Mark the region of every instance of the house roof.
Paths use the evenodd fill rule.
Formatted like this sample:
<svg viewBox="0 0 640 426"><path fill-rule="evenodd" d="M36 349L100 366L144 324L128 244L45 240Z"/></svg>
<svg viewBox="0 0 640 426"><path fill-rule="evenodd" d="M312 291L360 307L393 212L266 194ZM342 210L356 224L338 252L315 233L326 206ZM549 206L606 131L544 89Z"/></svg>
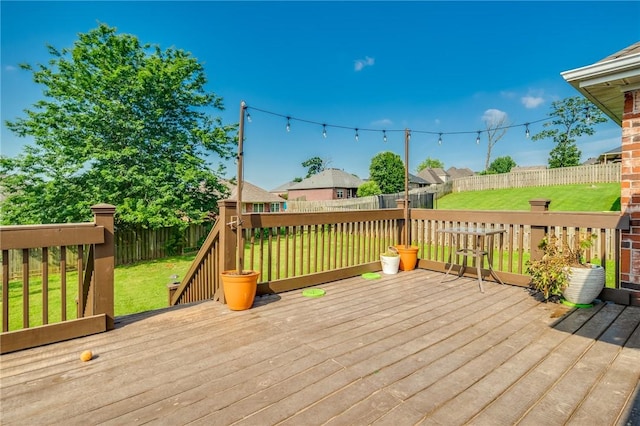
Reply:
<svg viewBox="0 0 640 426"><path fill-rule="evenodd" d="M289 190L315 189L328 188L357 188L365 182L361 179L340 169L327 169L304 180L290 187Z"/></svg>
<svg viewBox="0 0 640 426"><path fill-rule="evenodd" d="M474 176L475 174L471 169L467 168L461 168L459 169L455 167L451 167L445 172L453 179L461 178L463 177Z"/></svg>
<svg viewBox="0 0 640 426"><path fill-rule="evenodd" d="M246 181L243 182L242 200L243 203L268 203L283 202L286 201L282 198L265 190ZM227 185L231 191L230 200L237 200L237 186L227 182Z"/></svg>
<svg viewBox="0 0 640 426"><path fill-rule="evenodd" d="M289 188L297 183L298 182L291 181L286 183L285 183L269 191L269 192L274 193L278 193L287 192Z"/></svg>
<svg viewBox="0 0 640 426"><path fill-rule="evenodd" d="M640 41L593 64L561 73L564 79L593 103L615 122L621 125L624 105L624 92L640 88Z"/></svg>
<svg viewBox="0 0 640 426"><path fill-rule="evenodd" d="M414 175L410 173L409 174L409 181L410 183L421 184L430 184L426 180L419 176Z"/></svg>
<svg viewBox="0 0 640 426"><path fill-rule="evenodd" d="M440 184L444 183L440 177L438 175L435 170L435 169L430 168L426 168L424 169L418 173L418 176L425 180L428 184ZM441 170L443 169L438 169Z"/></svg>

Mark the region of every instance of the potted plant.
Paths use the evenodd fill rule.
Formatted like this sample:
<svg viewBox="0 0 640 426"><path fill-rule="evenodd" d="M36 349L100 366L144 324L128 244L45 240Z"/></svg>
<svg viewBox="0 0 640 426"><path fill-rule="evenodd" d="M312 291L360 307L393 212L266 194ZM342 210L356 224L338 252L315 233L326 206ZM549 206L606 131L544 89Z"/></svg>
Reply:
<svg viewBox="0 0 640 426"><path fill-rule="evenodd" d="M561 243L555 235L543 238L538 247L543 251L542 259L527 262L527 271L531 276L531 287L542 293L545 301L555 297L563 299L563 303L573 306L583 307L590 306L592 301L598 296L604 287L605 279L605 272L602 266L590 264L584 258L584 251L593 245L596 235L593 234L572 247L565 241Z"/></svg>
<svg viewBox="0 0 640 426"><path fill-rule="evenodd" d="M387 250L380 255L380 259L383 273L388 274L397 274L399 269L400 260L400 256L396 248L390 245Z"/></svg>

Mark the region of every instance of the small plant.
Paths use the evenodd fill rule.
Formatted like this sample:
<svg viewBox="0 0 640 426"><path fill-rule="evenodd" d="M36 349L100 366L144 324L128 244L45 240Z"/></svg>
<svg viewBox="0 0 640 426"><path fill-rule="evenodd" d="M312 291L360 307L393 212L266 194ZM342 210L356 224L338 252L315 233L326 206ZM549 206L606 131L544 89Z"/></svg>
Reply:
<svg viewBox="0 0 640 426"><path fill-rule="evenodd" d="M396 248L392 246L389 246L385 252L381 254L382 256L391 257L395 257L399 256L399 254Z"/></svg>
<svg viewBox="0 0 640 426"><path fill-rule="evenodd" d="M596 237L598 237L594 234L590 234L586 239L582 240L572 248L566 241L561 241L554 235L543 238L538 247L543 251L543 255L541 259L527 262L527 271L531 276L531 282L530 287L538 291L542 292L545 301L553 297L560 297L564 289L567 287L571 273L571 267L590 267L584 258L584 251L592 246Z"/></svg>

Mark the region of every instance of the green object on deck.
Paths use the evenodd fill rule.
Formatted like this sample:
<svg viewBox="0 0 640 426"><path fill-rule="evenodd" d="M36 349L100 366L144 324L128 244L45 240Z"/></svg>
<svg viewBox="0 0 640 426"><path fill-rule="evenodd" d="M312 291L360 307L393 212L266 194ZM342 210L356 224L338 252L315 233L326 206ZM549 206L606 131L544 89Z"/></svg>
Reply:
<svg viewBox="0 0 640 426"><path fill-rule="evenodd" d="M567 306L579 308L589 308L593 307L593 304L578 304L571 302L568 301L564 299L562 299L562 304L566 305Z"/></svg>
<svg viewBox="0 0 640 426"><path fill-rule="evenodd" d="M372 280L381 278L381 276L379 273L373 272L369 272L367 273L363 273L362 276L365 279Z"/></svg>
<svg viewBox="0 0 640 426"><path fill-rule="evenodd" d="M303 290L302 294L306 297L315 298L321 297L325 295L325 290L318 288L309 288L304 290Z"/></svg>

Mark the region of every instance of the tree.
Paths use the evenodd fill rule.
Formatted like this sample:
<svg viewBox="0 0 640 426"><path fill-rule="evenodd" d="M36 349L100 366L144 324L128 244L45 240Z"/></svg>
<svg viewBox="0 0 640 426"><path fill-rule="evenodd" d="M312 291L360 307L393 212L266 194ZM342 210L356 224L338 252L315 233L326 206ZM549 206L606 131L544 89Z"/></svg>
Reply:
<svg viewBox="0 0 640 426"><path fill-rule="evenodd" d="M17 224L85 221L90 218L90 205L102 202L116 205L116 226L140 225L151 228L176 225L186 226L187 221L200 222L217 209L217 200L228 191L219 181L225 167L219 165L215 172L204 158L206 154L225 159L231 158L236 140L229 134L235 130L236 125L222 125L221 119L212 117L211 112L223 109L222 98L205 90L206 80L203 66L187 52L173 48L162 51L159 46L142 45L134 35L116 34L116 29L102 24L79 37L72 47L60 50L48 45L51 58L46 65L20 65L31 73L35 82L44 86L44 97L26 111L26 117L6 122L8 128L20 137L31 136L35 142L14 158L0 157L0 173L6 197L3 203L3 223Z"/></svg>
<svg viewBox="0 0 640 426"><path fill-rule="evenodd" d="M303 167L308 168L308 172L307 173L306 178L308 178L323 171L327 169L331 161L316 156L306 160L302 164Z"/></svg>
<svg viewBox="0 0 640 426"><path fill-rule="evenodd" d="M375 181L367 181L358 187L357 192L357 197L363 197L382 194L382 192L378 185Z"/></svg>
<svg viewBox="0 0 640 426"><path fill-rule="evenodd" d="M507 120L507 114L502 111L495 109L490 109L485 112L483 118L487 136L487 152L485 164L485 170L489 170L491 156L492 150L496 143L506 134L508 125Z"/></svg>
<svg viewBox="0 0 640 426"><path fill-rule="evenodd" d="M430 157L428 157L420 163L417 167L417 171L418 173L427 168L439 168L444 169L444 163L438 159L433 159Z"/></svg>
<svg viewBox="0 0 640 426"><path fill-rule="evenodd" d="M383 194L388 194L400 192L404 189L404 177L405 171L403 162L400 156L389 151L385 151L378 154L372 158L369 170L370 172L370 179L378 185Z"/></svg>
<svg viewBox="0 0 640 426"><path fill-rule="evenodd" d="M533 136L532 141L548 138L552 138L556 146L551 150L548 162L550 168L565 167L579 165L581 153L576 144L576 138L586 135L592 136L595 132L593 126L608 121L603 113L588 100L578 96L552 102L551 107L552 111L548 115L553 119L542 124L546 129Z"/></svg>
<svg viewBox="0 0 640 426"><path fill-rule="evenodd" d="M488 171L492 171L496 173L506 173L510 172L512 168L516 166L516 162L509 156L502 156L504 157L499 157L494 160L489 166Z"/></svg>

